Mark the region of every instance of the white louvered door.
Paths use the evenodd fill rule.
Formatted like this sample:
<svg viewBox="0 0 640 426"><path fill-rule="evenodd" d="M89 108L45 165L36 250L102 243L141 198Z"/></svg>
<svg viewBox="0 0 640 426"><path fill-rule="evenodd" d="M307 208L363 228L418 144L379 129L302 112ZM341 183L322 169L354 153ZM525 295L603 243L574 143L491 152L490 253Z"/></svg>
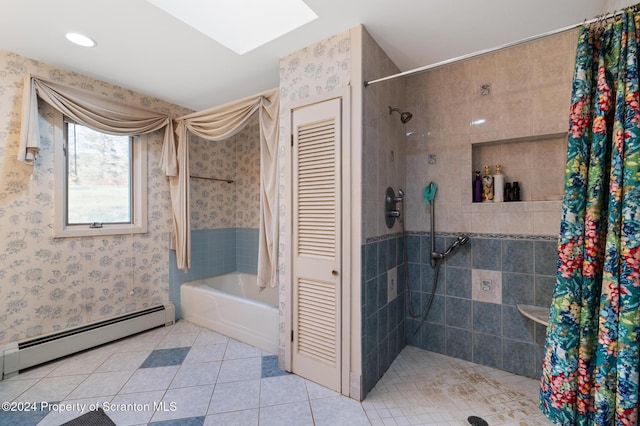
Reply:
<svg viewBox="0 0 640 426"><path fill-rule="evenodd" d="M341 227L340 182L341 99L337 98L296 109L292 111L293 150L293 331L292 372L329 388L340 391L341 357L341 324L340 320L341 304L341 282L340 265Z"/></svg>

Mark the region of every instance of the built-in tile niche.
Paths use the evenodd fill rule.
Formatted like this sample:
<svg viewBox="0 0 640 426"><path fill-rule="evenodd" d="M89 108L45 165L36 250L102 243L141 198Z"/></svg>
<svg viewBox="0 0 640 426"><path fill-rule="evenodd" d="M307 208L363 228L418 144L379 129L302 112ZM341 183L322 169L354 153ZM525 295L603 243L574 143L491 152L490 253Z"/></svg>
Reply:
<svg viewBox="0 0 640 426"><path fill-rule="evenodd" d="M475 177L475 171L480 171L484 175L484 166L491 165L491 174L495 173L496 165L500 163L505 182L518 182L520 189L520 201L555 201L562 200L566 160L567 138L565 133L521 138L472 144L472 165L473 169L470 177L471 182Z"/></svg>

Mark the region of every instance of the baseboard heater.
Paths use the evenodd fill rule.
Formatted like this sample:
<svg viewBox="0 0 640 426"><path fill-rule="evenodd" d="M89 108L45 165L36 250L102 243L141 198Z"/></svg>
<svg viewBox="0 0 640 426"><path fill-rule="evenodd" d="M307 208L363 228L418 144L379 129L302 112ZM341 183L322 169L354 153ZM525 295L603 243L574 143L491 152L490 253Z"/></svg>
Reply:
<svg viewBox="0 0 640 426"><path fill-rule="evenodd" d="M0 347L0 367L2 367L1 378L5 379L17 375L21 370L122 338L163 325L172 325L175 321L175 308L172 302L167 302L166 304L128 313L120 316L94 322L64 330L16 342L12 342Z"/></svg>

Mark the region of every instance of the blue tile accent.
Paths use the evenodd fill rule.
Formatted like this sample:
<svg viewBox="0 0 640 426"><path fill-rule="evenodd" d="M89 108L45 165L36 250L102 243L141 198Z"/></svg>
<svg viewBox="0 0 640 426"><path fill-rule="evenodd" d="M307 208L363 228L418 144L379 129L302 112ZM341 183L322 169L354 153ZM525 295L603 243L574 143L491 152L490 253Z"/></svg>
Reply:
<svg viewBox="0 0 640 426"><path fill-rule="evenodd" d="M428 264L423 264L421 270L421 287L423 292L431 294L433 286L435 282L435 278L436 270ZM445 268L441 266L438 274L438 278L436 290L436 294L445 294L446 290L446 285L445 278L446 280Z"/></svg>
<svg viewBox="0 0 640 426"><path fill-rule="evenodd" d="M398 266L398 238L395 238L388 240L388 269L390 269Z"/></svg>
<svg viewBox="0 0 640 426"><path fill-rule="evenodd" d="M377 290L377 306L380 308L387 304L387 299L388 293L387 289L388 281L387 273L385 272L378 277Z"/></svg>
<svg viewBox="0 0 640 426"><path fill-rule="evenodd" d="M504 305L502 306L503 312L503 337L510 339L520 340L530 342L532 342L534 338L534 322L525 317L518 311L516 307Z"/></svg>
<svg viewBox="0 0 640 426"><path fill-rule="evenodd" d="M535 273L541 275L555 276L557 271L557 263L558 259L557 252L557 243L545 241L535 241Z"/></svg>
<svg viewBox="0 0 640 426"><path fill-rule="evenodd" d="M257 274L258 251L259 237L259 230L254 228L238 228L236 231L236 270L243 273Z"/></svg>
<svg viewBox="0 0 640 426"><path fill-rule="evenodd" d="M502 337L489 335L478 333L474 333L473 338L473 362L479 364L501 369L503 368L503 362Z"/></svg>
<svg viewBox="0 0 640 426"><path fill-rule="evenodd" d="M278 366L278 357L275 355L262 356L261 373L261 378L281 376L284 375L288 375L289 373L280 369Z"/></svg>
<svg viewBox="0 0 640 426"><path fill-rule="evenodd" d="M414 292L418 292L422 291L421 276L421 265L416 263L410 263L408 266L408 285Z"/></svg>
<svg viewBox="0 0 640 426"><path fill-rule="evenodd" d="M527 274L516 274L503 272L502 277L502 300L503 304L511 305L522 304L534 305L534 276Z"/></svg>
<svg viewBox="0 0 640 426"><path fill-rule="evenodd" d="M446 354L451 356L469 361L472 361L472 334L469 330L464 330L451 327L446 328L446 336L447 340L446 345Z"/></svg>
<svg viewBox="0 0 640 426"><path fill-rule="evenodd" d="M412 313L418 316L421 311L423 294L424 293L414 291L405 298L407 317L409 318ZM411 306L408 305L411 304Z"/></svg>
<svg viewBox="0 0 640 426"><path fill-rule="evenodd" d="M472 301L467 299L463 299L451 297L446 297L446 324L449 326L471 330L472 306Z"/></svg>
<svg viewBox="0 0 640 426"><path fill-rule="evenodd" d="M390 365L391 363L389 350L388 339L384 338L378 346L378 379L382 377Z"/></svg>
<svg viewBox="0 0 640 426"><path fill-rule="evenodd" d="M421 249L420 245L421 237L416 235L409 235L407 238L407 245L408 243L407 250L408 262L417 263L421 262Z"/></svg>
<svg viewBox="0 0 640 426"><path fill-rule="evenodd" d="M445 297L440 295L434 295L433 301L426 318L426 322L430 323L439 324L445 324ZM430 297L430 294L424 294L422 298L422 303L420 312L423 312Z"/></svg>
<svg viewBox="0 0 640 426"><path fill-rule="evenodd" d="M380 376L378 374L378 351L373 349L366 357L363 370L363 376L364 392L367 393L374 387L378 380Z"/></svg>
<svg viewBox="0 0 640 426"><path fill-rule="evenodd" d="M498 304L489 303L474 301L473 304L473 329L478 332L487 334L491 334L501 336L502 334L502 305Z"/></svg>
<svg viewBox="0 0 640 426"><path fill-rule="evenodd" d="M190 347L183 347L181 348L160 349L152 351L150 355L145 360L139 368L146 368L161 367L177 365L181 365L190 350Z"/></svg>
<svg viewBox="0 0 640 426"><path fill-rule="evenodd" d="M378 292L377 279L371 279L365 283L365 286L363 290L365 294L366 303L365 306L365 319L377 312L378 308Z"/></svg>
<svg viewBox="0 0 640 426"><path fill-rule="evenodd" d="M382 342L386 337L388 333L388 308L386 305L378 311L377 316L377 341Z"/></svg>
<svg viewBox="0 0 640 426"><path fill-rule="evenodd" d="M477 269L494 270L501 270L501 240L497 239L472 239L471 243L472 253L472 267Z"/></svg>
<svg viewBox="0 0 640 426"><path fill-rule="evenodd" d="M378 245L378 268L379 272L383 271L387 271L390 267L389 256L389 239L383 240L377 243Z"/></svg>
<svg viewBox="0 0 640 426"><path fill-rule="evenodd" d="M511 272L526 273L530 274L534 272L534 262L533 253L534 241L508 240L504 240L502 243L502 270L506 272Z"/></svg>
<svg viewBox="0 0 640 426"><path fill-rule="evenodd" d="M149 423L149 426L203 426L206 418L205 416L198 416L200 417L195 417L179 419L170 420L157 422L153 422Z"/></svg>
<svg viewBox="0 0 640 426"><path fill-rule="evenodd" d="M377 243L374 243L365 245L365 272L366 270L365 279L369 280L377 276L378 266L378 247Z"/></svg>
<svg viewBox="0 0 640 426"><path fill-rule="evenodd" d="M535 300L534 304L537 306L548 307L550 306L553 294L555 288L556 278L555 276L541 276L539 275L535 277Z"/></svg>
<svg viewBox="0 0 640 426"><path fill-rule="evenodd" d="M425 323L419 333L421 333L421 348L442 354L446 354L446 326L429 323Z"/></svg>
<svg viewBox="0 0 640 426"><path fill-rule="evenodd" d="M0 424L4 425L21 426L29 426L36 425L51 412L46 408L46 404L42 404L39 402L33 402L35 405L34 410L18 410L14 411L0 410ZM54 404L57 402L50 402L50 404Z"/></svg>
<svg viewBox="0 0 640 426"><path fill-rule="evenodd" d="M509 355L504 357L503 362L503 369L516 374L532 377L535 373L535 369L534 360L537 353L535 345L528 343L504 339L504 353Z"/></svg>
<svg viewBox="0 0 640 426"><path fill-rule="evenodd" d="M378 328L377 315L375 314L366 319L363 334L364 341L363 344L364 351L362 352L366 355L375 350L377 342L378 344L377 333Z"/></svg>
<svg viewBox="0 0 640 426"><path fill-rule="evenodd" d="M400 266L404 264L406 259L405 256L408 256L408 253L405 253L405 249L406 239L401 237L397 238L396 239L397 243L396 252L396 260L395 264L396 266Z"/></svg>
<svg viewBox="0 0 640 426"><path fill-rule="evenodd" d="M397 235L377 238L360 248L363 258L361 290L364 303L361 309L362 315L361 340L363 361L362 374L363 396L369 392L406 344L405 323L405 310L406 274L407 267L404 261L404 238ZM387 300L387 291L388 271L392 268L397 268L398 283L397 296L394 300ZM409 273L418 275L414 284L420 286L420 263L412 263Z"/></svg>
<svg viewBox="0 0 640 426"><path fill-rule="evenodd" d="M472 295L471 276L471 269L466 268L446 267L446 292L447 296L459 297L471 299Z"/></svg>

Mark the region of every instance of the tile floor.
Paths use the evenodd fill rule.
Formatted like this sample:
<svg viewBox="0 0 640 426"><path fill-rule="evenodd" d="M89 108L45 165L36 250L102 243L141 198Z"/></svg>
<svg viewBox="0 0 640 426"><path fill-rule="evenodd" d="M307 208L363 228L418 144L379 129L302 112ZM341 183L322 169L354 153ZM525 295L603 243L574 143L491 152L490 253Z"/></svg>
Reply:
<svg viewBox="0 0 640 426"><path fill-rule="evenodd" d="M11 402L16 411L0 411L0 425L60 425L95 407L102 407L117 425L175 425L179 426L224 425L469 425L466 419L470 414L482 417L492 425L549 425L537 409L537 381L411 347L406 347L364 402L359 403L297 376L281 371L277 366L277 357L263 351L187 322L179 322L172 326L160 328L28 370L13 378L0 382L0 401Z"/></svg>
<svg viewBox="0 0 640 426"><path fill-rule="evenodd" d="M398 356L389 369L362 403L368 417L373 425L470 425L466 418L476 416L486 420L490 426L502 425L533 426L551 425L538 408L539 381L492 368L407 346Z"/></svg>

